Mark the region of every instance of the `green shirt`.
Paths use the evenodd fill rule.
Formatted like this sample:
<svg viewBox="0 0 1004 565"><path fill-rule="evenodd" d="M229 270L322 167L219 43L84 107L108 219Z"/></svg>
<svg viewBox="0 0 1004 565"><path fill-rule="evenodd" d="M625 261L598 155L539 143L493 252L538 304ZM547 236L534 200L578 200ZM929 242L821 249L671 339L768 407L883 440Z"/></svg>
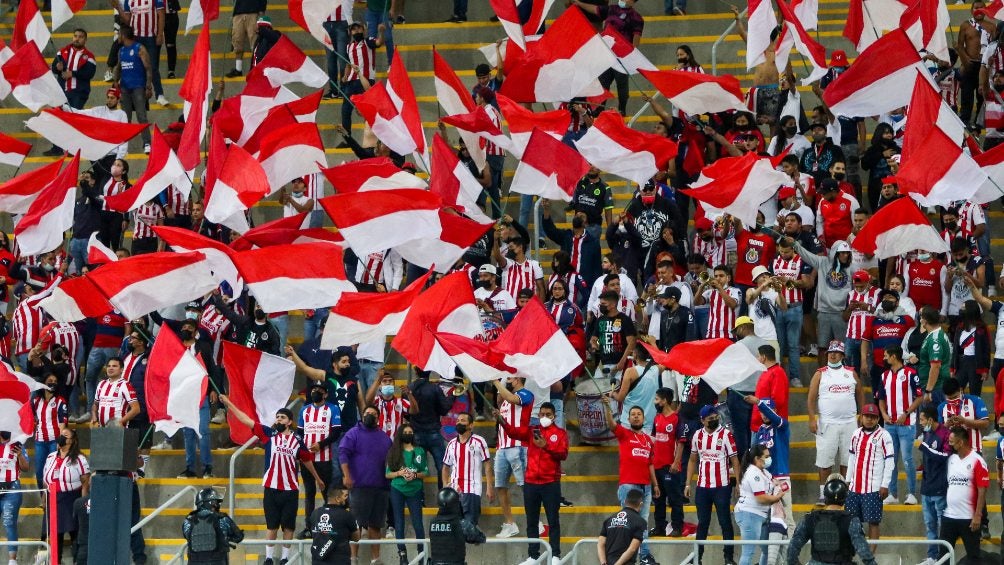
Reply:
<svg viewBox="0 0 1004 565"><path fill-rule="evenodd" d="M932 362L940 360L940 368L935 388L939 390L950 375L951 355L951 345L942 328L937 328L926 335L919 353L917 370L922 386L927 387L928 379Z"/></svg>
<svg viewBox="0 0 1004 565"><path fill-rule="evenodd" d="M402 450L403 463L403 467L411 469L417 473L428 475L429 471L426 453L424 449L416 446L412 451ZM419 493L423 488L423 482L420 478L409 481L402 477L396 477L391 481L391 486L407 497L413 496ZM400 469L391 469L388 467L385 472L390 473Z"/></svg>

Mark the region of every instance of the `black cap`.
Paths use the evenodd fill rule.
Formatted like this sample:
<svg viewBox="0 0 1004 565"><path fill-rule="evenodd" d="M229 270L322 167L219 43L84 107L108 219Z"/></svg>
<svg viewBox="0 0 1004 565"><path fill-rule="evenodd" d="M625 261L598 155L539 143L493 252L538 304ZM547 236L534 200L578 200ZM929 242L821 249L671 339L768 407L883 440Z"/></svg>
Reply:
<svg viewBox="0 0 1004 565"><path fill-rule="evenodd" d="M682 291L676 287L670 286L663 290L659 297L665 299L673 298L679 301L682 296Z"/></svg>
<svg viewBox="0 0 1004 565"><path fill-rule="evenodd" d="M827 124L826 124L822 122L813 122L809 127L809 131L818 127L823 129L827 129Z"/></svg>
<svg viewBox="0 0 1004 565"><path fill-rule="evenodd" d="M835 179L831 178L826 178L821 181L820 186L820 193L826 193L839 190L839 184Z"/></svg>
<svg viewBox="0 0 1004 565"><path fill-rule="evenodd" d="M894 297L898 302L900 298L899 293L894 290L886 289L881 291L879 295L880 302L884 297L888 295Z"/></svg>
<svg viewBox="0 0 1004 565"><path fill-rule="evenodd" d="M482 63L476 66L475 71L476 76L486 76L490 75L491 68L488 64Z"/></svg>

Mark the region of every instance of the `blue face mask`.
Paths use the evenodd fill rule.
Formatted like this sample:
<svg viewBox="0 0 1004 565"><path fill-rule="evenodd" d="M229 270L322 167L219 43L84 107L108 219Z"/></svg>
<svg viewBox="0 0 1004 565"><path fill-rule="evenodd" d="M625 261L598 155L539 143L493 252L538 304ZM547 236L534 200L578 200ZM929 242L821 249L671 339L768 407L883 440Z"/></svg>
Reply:
<svg viewBox="0 0 1004 565"><path fill-rule="evenodd" d="M618 2L618 6L623 9L626 9L627 7L627 3L623 0L619 0Z"/></svg>
<svg viewBox="0 0 1004 565"><path fill-rule="evenodd" d="M383 385L380 390L382 395L387 396L392 396L394 393L394 389L395 389L394 385Z"/></svg>
<svg viewBox="0 0 1004 565"><path fill-rule="evenodd" d="M835 363L828 363L829 368L837 369L841 368L844 364L842 362L839 362Z"/></svg>

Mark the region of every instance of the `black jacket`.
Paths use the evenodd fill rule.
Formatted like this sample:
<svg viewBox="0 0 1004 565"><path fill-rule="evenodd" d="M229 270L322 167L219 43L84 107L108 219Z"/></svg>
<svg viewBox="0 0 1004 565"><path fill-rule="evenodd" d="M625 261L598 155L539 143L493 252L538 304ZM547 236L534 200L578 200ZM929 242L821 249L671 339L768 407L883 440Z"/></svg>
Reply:
<svg viewBox="0 0 1004 565"><path fill-rule="evenodd" d="M438 432L441 426L440 418L448 413L452 405L452 399L447 399L439 385L432 383L426 378L418 378L412 383L411 390L418 404L418 413L411 415L410 420L416 432Z"/></svg>

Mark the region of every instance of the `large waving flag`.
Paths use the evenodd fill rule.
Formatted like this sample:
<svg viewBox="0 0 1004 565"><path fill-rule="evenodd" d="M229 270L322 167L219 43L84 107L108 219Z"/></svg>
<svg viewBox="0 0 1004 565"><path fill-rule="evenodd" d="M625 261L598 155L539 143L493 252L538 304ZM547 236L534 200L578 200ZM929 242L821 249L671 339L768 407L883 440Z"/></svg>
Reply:
<svg viewBox="0 0 1004 565"><path fill-rule="evenodd" d="M902 159L905 163L915 156L927 157L928 151L924 141L933 129L941 129L960 149L965 135L965 127L958 115L945 103L939 92L931 88L925 76L921 76L919 70L913 84L913 90L906 118L909 127L905 128L901 142L902 146Z"/></svg>
<svg viewBox="0 0 1004 565"><path fill-rule="evenodd" d="M6 432L10 434L9 442L22 444L32 436L34 429L33 411L30 402L31 392L27 384L14 380L2 380L0 384L0 431Z"/></svg>
<svg viewBox="0 0 1004 565"><path fill-rule="evenodd" d="M388 71L385 83L387 92L401 116L404 123L416 148L413 150L416 154L424 156L426 152L426 141L417 102L411 80L405 68L399 51L395 51ZM420 164L428 161L424 157L418 160Z"/></svg>
<svg viewBox="0 0 1004 565"><path fill-rule="evenodd" d="M78 153L64 170L40 191L25 213L15 225L14 232L22 256L31 256L51 251L62 245L65 232L72 227L80 157Z"/></svg>
<svg viewBox="0 0 1004 565"><path fill-rule="evenodd" d="M523 307L493 346L506 353L505 363L537 383L540 387L545 388L558 381L570 373L582 363L581 357L555 322L554 318L546 310L538 297L534 297Z"/></svg>
<svg viewBox="0 0 1004 565"><path fill-rule="evenodd" d="M276 131L285 127L303 123L316 124L316 116L324 91L320 90L300 98L269 109L259 126L255 130L253 135L241 145L250 153L255 154L261 151L261 144L264 143L264 139Z"/></svg>
<svg viewBox="0 0 1004 565"><path fill-rule="evenodd" d="M442 117L441 121L446 124L454 126L461 133L461 137L465 140L465 144L470 150L470 143L465 136L474 136L474 142L479 149L482 144L479 138L490 142L503 149L521 157L524 147L517 148L511 139L504 134L501 128L501 123L496 123L489 115L485 107L477 107L473 112Z"/></svg>
<svg viewBox="0 0 1004 565"><path fill-rule="evenodd" d="M157 126L154 125L153 134L151 138L151 150L146 168L135 184L126 191L105 197L105 202L110 210L129 212L138 208L154 198L169 186L174 185L187 198L191 189L191 183L188 179L185 169L177 156L171 148Z"/></svg>
<svg viewBox="0 0 1004 565"><path fill-rule="evenodd" d="M268 179L261 165L241 147L234 145L229 148L218 177L205 196L206 201L204 214L207 220L224 225L241 233L246 232L249 228L245 212L269 192Z"/></svg>
<svg viewBox="0 0 1004 565"><path fill-rule="evenodd" d="M793 45L812 67L812 71L802 81L803 85L809 84L823 77L828 71L825 48L809 35L794 11L784 0L778 0L778 6L785 24L785 28L779 41L776 56L776 64L782 73L787 64L791 48Z"/></svg>
<svg viewBox="0 0 1004 565"><path fill-rule="evenodd" d="M439 103L447 116L467 114L474 112L478 109L466 86L460 80L453 69L434 48L433 53L436 96ZM476 134L460 128L459 133L478 169L483 169L486 164L486 153Z"/></svg>
<svg viewBox="0 0 1004 565"><path fill-rule="evenodd" d="M925 50L942 60L949 61L949 53L946 32L951 23L945 0L918 0L908 6L901 16L899 27L904 30L917 50Z"/></svg>
<svg viewBox="0 0 1004 565"><path fill-rule="evenodd" d="M118 257L113 250L101 242L98 238L98 231L92 233L88 241L87 247L86 262L87 265L99 265L118 261Z"/></svg>
<svg viewBox="0 0 1004 565"><path fill-rule="evenodd" d="M627 127L622 116L617 111L605 111L599 115L583 137L575 142L576 148L587 161L597 168L633 181L642 187L658 171L666 168L668 161L677 155L677 144L663 136L641 132Z"/></svg>
<svg viewBox="0 0 1004 565"><path fill-rule="evenodd" d="M194 27L201 26L206 29L210 27L208 24L218 18L220 14L220 4L219 0L193 0L189 6L185 29L187 35Z"/></svg>
<svg viewBox="0 0 1004 565"><path fill-rule="evenodd" d="M362 94L352 95L351 101L378 139L394 152L403 155L417 151L417 145L404 118L396 106L384 82L378 82Z"/></svg>
<svg viewBox="0 0 1004 565"><path fill-rule="evenodd" d="M481 210L476 201L484 189L468 168L463 164L444 140L438 134L434 134L431 166L432 170L430 190L441 197L445 205L459 207L464 214L482 223L489 223L493 221Z"/></svg>
<svg viewBox="0 0 1004 565"><path fill-rule="evenodd" d="M293 392L293 383L296 371L294 363L290 360L236 344L228 341L223 341L223 366L228 377L229 391L228 398L236 407L263 426L271 426L275 419L276 412L287 405ZM253 437L253 433L231 413L227 413L231 440L241 445Z"/></svg>
<svg viewBox="0 0 1004 565"><path fill-rule="evenodd" d="M345 274L342 248L328 243L305 243L301 244L271 246L237 253L234 261L247 286L265 312L270 312L327 307L335 303L342 292L354 291L355 287Z"/></svg>
<svg viewBox="0 0 1004 565"><path fill-rule="evenodd" d="M208 384L208 375L204 364L193 355L172 330L163 328L158 334L149 356L145 376L146 407L150 421L156 428L171 437L181 428L192 428L198 435L200 402L205 401Z"/></svg>
<svg viewBox="0 0 1004 565"><path fill-rule="evenodd" d="M749 153L741 157L729 157L720 159L713 164L704 168L698 180L691 184L691 188L683 191L692 197L713 208L730 214L740 219L744 225L753 226L756 222L756 214L760 204L773 197L779 187L783 185L791 185L791 178L783 172L776 170L770 159L758 157L755 153ZM711 216L711 210L707 210Z"/></svg>
<svg viewBox="0 0 1004 565"><path fill-rule="evenodd" d="M263 74L274 87L290 83L297 82L316 89L325 86L328 82L328 74L315 63L286 35L282 35L261 61L253 67L249 74Z"/></svg>
<svg viewBox="0 0 1004 565"><path fill-rule="evenodd" d="M863 52L886 33L899 27L908 3L897 0L851 0L843 34L856 48L859 53Z"/></svg>
<svg viewBox="0 0 1004 565"><path fill-rule="evenodd" d="M323 24L336 9L346 9L340 6L343 0L289 0L288 5L289 16L293 21L328 49L334 49L329 35ZM351 20L351 14L347 19Z"/></svg>
<svg viewBox="0 0 1004 565"><path fill-rule="evenodd" d="M412 188L425 189L427 185L426 181L398 167L387 157L376 157L344 163L330 168L325 168L321 171L334 188L336 192L341 194L375 190L379 190L403 188Z"/></svg>
<svg viewBox="0 0 1004 565"><path fill-rule="evenodd" d="M748 25L746 55L746 69L751 69L766 61L765 51L769 49L771 44L771 34L777 26L777 21L770 0L747 0ZM786 0L779 0L780 4Z"/></svg>
<svg viewBox="0 0 1004 565"><path fill-rule="evenodd" d="M30 151L32 146L31 144L14 138L6 134L0 133L0 164L8 165L19 168Z"/></svg>
<svg viewBox="0 0 1004 565"><path fill-rule="evenodd" d="M911 198L899 198L884 206L872 216L851 243L853 248L867 255L873 255L880 259L892 257L919 249L935 253L949 253L949 246Z"/></svg>
<svg viewBox="0 0 1004 565"><path fill-rule="evenodd" d="M641 50L628 41L618 32L609 27L605 27L600 33L604 41L610 48L618 60L619 64L614 68L619 71L625 70L630 74L637 74L641 69L654 71L659 69L641 52Z"/></svg>
<svg viewBox="0 0 1004 565"><path fill-rule="evenodd" d="M225 137L241 145L245 144L255 133L271 109L293 102L300 98L286 87L273 87L264 76L251 77L240 94L225 99L222 103L220 109L212 115L213 130L219 129Z"/></svg>
<svg viewBox="0 0 1004 565"><path fill-rule="evenodd" d="M1004 195L1004 159L1004 145L999 145L987 151L980 153L972 153L974 161L981 167L987 179L973 197L973 201L982 204L992 201ZM967 140L972 138L967 136Z"/></svg>
<svg viewBox="0 0 1004 565"><path fill-rule="evenodd" d="M57 176L66 159L61 159L57 161L19 175L7 181L0 185L0 211L12 214L25 214L39 193L53 178Z"/></svg>
<svg viewBox="0 0 1004 565"><path fill-rule="evenodd" d="M84 114L65 111L59 108L47 108L38 115L29 119L25 123L26 127L71 153L80 152L82 158L90 160L98 160L120 145L135 137L149 126L144 123L126 123L94 117Z"/></svg>
<svg viewBox="0 0 1004 565"><path fill-rule="evenodd" d="M11 46L14 51L18 51L30 42L34 42L38 50L44 49L50 42L51 34L36 3L28 2L23 5L19 3L11 40Z"/></svg>
<svg viewBox="0 0 1004 565"><path fill-rule="evenodd" d="M647 79L676 107L687 114L694 115L723 112L731 110L747 111L743 100L743 96L738 79L730 75L717 76L683 71L648 71L642 70L641 74Z"/></svg>
<svg viewBox="0 0 1004 565"><path fill-rule="evenodd" d="M442 234L437 238L414 239L393 248L410 264L425 268L433 268L440 272L447 272L465 252L489 230L493 227L494 223L491 219L481 222L466 218L444 209L439 214Z"/></svg>
<svg viewBox="0 0 1004 565"><path fill-rule="evenodd" d="M588 171L590 166L581 154L562 142L539 130L534 130L522 159L517 167L509 191L524 194L537 195L545 198L569 202L577 183Z"/></svg>
<svg viewBox="0 0 1004 565"><path fill-rule="evenodd" d="M568 130L571 119L570 112L561 109L535 113L503 95L497 95L496 99L501 113L507 124L512 142L512 154L521 159L535 128L544 132L560 140Z"/></svg>
<svg viewBox="0 0 1004 565"><path fill-rule="evenodd" d="M154 230L160 238L176 252L183 253L197 251L203 254L214 276L218 282L226 282L237 296L243 291L243 282L234 263L236 255L236 251L222 243L185 228L164 226L154 226Z"/></svg>
<svg viewBox="0 0 1004 565"><path fill-rule="evenodd" d="M954 202L971 198L987 180L987 176L975 161L939 128L932 128L922 142L927 152L923 158L917 157L910 160L904 160L895 176L901 192L908 194L919 203L926 206L942 205L947 206Z"/></svg>
<svg viewBox="0 0 1004 565"><path fill-rule="evenodd" d="M555 0L490 0L490 4L505 32L508 37L518 45L521 49L525 49L526 41L524 37L537 34L544 22L549 11ZM527 22L521 23L517 6L525 2L531 2L530 16Z"/></svg>
<svg viewBox="0 0 1004 565"><path fill-rule="evenodd" d="M180 138L177 154L179 160L186 171L193 171L201 162L201 146L206 135L212 82L209 25L205 25L201 31L195 45L179 94L184 101L184 109L185 125ZM191 24L195 7L200 4L200 0L194 0L190 8L189 23ZM216 2L216 17L218 17L218 0L205 0L209 2Z"/></svg>
<svg viewBox="0 0 1004 565"><path fill-rule="evenodd" d="M0 38L0 67L14 56L14 52L10 46L8 45ZM0 73L0 100L4 99L11 93L12 89L11 85L1 71Z"/></svg>
<svg viewBox="0 0 1004 565"><path fill-rule="evenodd" d="M55 31L72 18L78 12L84 8L86 4L86 0L52 0L51 5L51 14L52 30Z"/></svg>
<svg viewBox="0 0 1004 565"><path fill-rule="evenodd" d="M326 158L320 133L315 123L295 123L274 131L262 139L258 159L265 174L270 189L269 194L275 193L287 183L295 179L318 172L318 169L326 166Z"/></svg>
<svg viewBox="0 0 1004 565"><path fill-rule="evenodd" d="M345 194L338 194L320 199L320 203L338 228L340 233L355 253L361 257L390 248L415 239L426 238L438 238L442 232L438 213L443 204L440 197L426 190L408 189L393 189Z"/></svg>
<svg viewBox="0 0 1004 565"><path fill-rule="evenodd" d="M750 373L757 370L763 371L767 368L743 345L724 338L716 338L683 343L675 346L671 352L666 353L646 343L642 343L655 362L662 366L688 376L698 376L718 393L748 377Z"/></svg>
<svg viewBox="0 0 1004 565"><path fill-rule="evenodd" d="M329 351L341 346L346 346L383 339L398 332L412 304L424 288L432 273L431 271L409 284L405 289L395 292L376 293L344 292L331 309L321 337L321 348Z"/></svg>
<svg viewBox="0 0 1004 565"><path fill-rule="evenodd" d="M0 66L0 72L12 89L11 93L19 102L33 112L38 112L43 106L59 107L68 102L63 90L59 85L49 66L43 58L34 41L29 41L16 50L15 55Z"/></svg>

